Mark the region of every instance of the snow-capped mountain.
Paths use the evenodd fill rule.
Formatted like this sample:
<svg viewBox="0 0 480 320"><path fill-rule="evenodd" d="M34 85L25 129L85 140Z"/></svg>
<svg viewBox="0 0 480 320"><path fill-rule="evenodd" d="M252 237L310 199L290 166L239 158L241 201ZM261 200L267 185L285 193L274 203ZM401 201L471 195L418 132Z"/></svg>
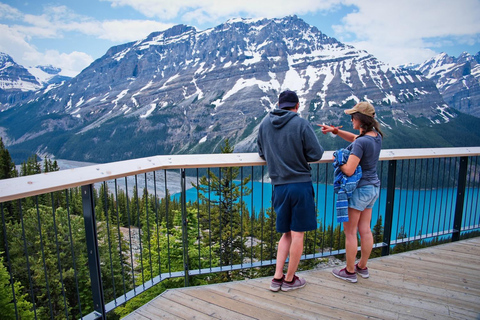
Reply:
<svg viewBox="0 0 480 320"><path fill-rule="evenodd" d="M0 89L4 90L15 91L15 90L22 91L34 91L40 89L42 86L34 76L24 67L15 63L13 59L8 55L0 52Z"/></svg>
<svg viewBox="0 0 480 320"><path fill-rule="evenodd" d="M203 32L182 24L165 31L156 32L141 40L113 47L74 78L59 87L40 90L29 100L5 111L0 122L0 130L12 145L75 160L109 161L158 154L214 152L225 138L230 138L237 152L255 151L256 128L267 112L274 108L280 92L285 89L297 90L301 104L300 114L313 123L348 124L343 111L361 100L371 101L376 107L379 121L388 129L398 124L416 128L421 121L422 126L448 122L456 115L445 103L434 83L417 71L387 66L366 52L344 44L324 34L295 16L280 19L232 20ZM31 116L30 120L18 120L25 112Z"/></svg>
<svg viewBox="0 0 480 320"><path fill-rule="evenodd" d="M27 68L30 74L34 75L37 80L42 86L42 87L46 87L52 84L60 84L65 81L71 80L71 77L63 75L61 69L51 66L43 66L29 67Z"/></svg>
<svg viewBox="0 0 480 320"><path fill-rule="evenodd" d="M448 55L444 53L438 55L420 65L413 69L420 71L428 78L435 82L446 103L451 107L465 113L480 117L480 52L473 56L465 52L457 58Z"/></svg>
<svg viewBox="0 0 480 320"><path fill-rule="evenodd" d="M0 111L23 102L35 95L38 91L46 88L50 89L72 78L61 75L61 69L50 66L25 67L17 64L8 54L0 53Z"/></svg>

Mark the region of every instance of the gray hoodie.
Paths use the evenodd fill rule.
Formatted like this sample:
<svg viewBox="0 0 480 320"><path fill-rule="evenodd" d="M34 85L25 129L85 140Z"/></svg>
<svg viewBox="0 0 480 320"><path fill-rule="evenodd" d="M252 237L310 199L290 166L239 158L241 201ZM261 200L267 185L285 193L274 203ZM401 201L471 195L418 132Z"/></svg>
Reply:
<svg viewBox="0 0 480 320"><path fill-rule="evenodd" d="M260 157L266 160L269 174L273 185L277 185L290 183L307 182L311 181L310 167L308 163L320 160L324 152L324 150L320 144L312 127L309 122L301 118L297 113L281 109L275 109L264 118L259 128L257 142L258 150Z"/></svg>

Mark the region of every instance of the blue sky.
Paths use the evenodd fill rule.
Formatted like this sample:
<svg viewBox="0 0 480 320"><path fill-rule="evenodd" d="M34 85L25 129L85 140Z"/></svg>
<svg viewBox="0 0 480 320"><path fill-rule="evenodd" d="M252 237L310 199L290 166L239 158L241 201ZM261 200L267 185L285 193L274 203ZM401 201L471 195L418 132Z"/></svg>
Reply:
<svg viewBox="0 0 480 320"><path fill-rule="evenodd" d="M232 18L278 18L295 14L327 35L371 53L380 60L393 66L410 63L421 63L441 52L457 57L464 51L474 54L480 51L480 0L275 0L82 0L0 0L0 51L9 54L18 63L25 66L52 65L64 69L64 74L74 76L96 59L101 57L112 46L145 38L151 32L164 30L174 25L181 23L193 26L200 30L211 28Z"/></svg>

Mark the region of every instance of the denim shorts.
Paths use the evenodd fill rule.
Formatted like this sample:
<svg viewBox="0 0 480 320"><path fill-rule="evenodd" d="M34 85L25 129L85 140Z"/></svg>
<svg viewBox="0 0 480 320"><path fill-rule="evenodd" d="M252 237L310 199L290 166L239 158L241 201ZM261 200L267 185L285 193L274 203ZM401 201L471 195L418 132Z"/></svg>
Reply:
<svg viewBox="0 0 480 320"><path fill-rule="evenodd" d="M380 188L373 185L366 185L355 189L352 195L348 200L348 207L361 211L367 209L372 208L379 196L379 192Z"/></svg>
<svg viewBox="0 0 480 320"><path fill-rule="evenodd" d="M272 202L276 215L276 230L280 233L285 233L291 231L301 232L315 230L317 226L313 184L310 182L305 182L303 183L293 183L274 186L272 197Z"/></svg>

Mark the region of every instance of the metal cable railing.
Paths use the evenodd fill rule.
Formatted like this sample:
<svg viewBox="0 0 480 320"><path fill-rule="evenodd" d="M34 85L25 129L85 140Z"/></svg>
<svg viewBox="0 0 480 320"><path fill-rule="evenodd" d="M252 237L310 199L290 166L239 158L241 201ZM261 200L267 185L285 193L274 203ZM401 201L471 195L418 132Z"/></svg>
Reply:
<svg viewBox="0 0 480 320"><path fill-rule="evenodd" d="M210 155L158 156L4 180L0 180L0 206L2 222L0 245L6 277L4 282L11 293L12 309L18 320L27 314L34 319L51 318L83 319L106 318L109 313L117 312L128 302L158 288L186 286L248 278L271 274L275 262L276 244L280 235L275 232L275 214L270 205L272 188L267 179L265 163L255 154L218 154ZM382 150L378 171L383 185L372 215L372 225L377 253L385 255L428 243L457 240L465 234L479 232L479 159L480 147L470 148ZM311 164L318 218L318 229L306 234L303 260L321 259L345 253L342 225L336 223L334 206L332 152L326 152L322 160Z"/></svg>

